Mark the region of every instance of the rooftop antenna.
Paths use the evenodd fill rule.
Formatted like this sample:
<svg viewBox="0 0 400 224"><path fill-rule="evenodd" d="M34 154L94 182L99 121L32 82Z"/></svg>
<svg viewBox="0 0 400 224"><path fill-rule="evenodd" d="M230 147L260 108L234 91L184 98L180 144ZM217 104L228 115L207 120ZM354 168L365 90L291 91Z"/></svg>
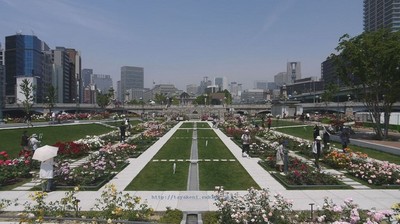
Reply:
<svg viewBox="0 0 400 224"><path fill-rule="evenodd" d="M35 34L33 30L31 28L32 36L35 36Z"/></svg>

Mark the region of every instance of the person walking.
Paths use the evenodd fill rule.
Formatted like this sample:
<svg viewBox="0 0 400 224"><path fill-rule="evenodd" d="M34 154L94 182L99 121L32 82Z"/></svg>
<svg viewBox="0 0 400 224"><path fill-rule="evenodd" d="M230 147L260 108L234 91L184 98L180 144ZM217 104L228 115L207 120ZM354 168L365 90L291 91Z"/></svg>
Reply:
<svg viewBox="0 0 400 224"><path fill-rule="evenodd" d="M32 135L29 140L29 144L31 148L31 150L34 152L39 146L40 142L37 138L39 137L35 134L32 134Z"/></svg>
<svg viewBox="0 0 400 224"><path fill-rule="evenodd" d="M25 121L25 122L29 128L29 126L33 127L32 120L32 116L29 112L26 116Z"/></svg>
<svg viewBox="0 0 400 224"><path fill-rule="evenodd" d="M314 163L317 169L320 170L319 161L320 156L322 151L321 144L321 140L323 139L319 136L317 136L314 141L312 146L312 150L314 157L315 160Z"/></svg>
<svg viewBox="0 0 400 224"><path fill-rule="evenodd" d="M317 124L314 126L313 133L313 139L316 139L317 136L320 136L320 130Z"/></svg>
<svg viewBox="0 0 400 224"><path fill-rule="evenodd" d="M54 160L55 159L51 158L50 159L42 161L40 167L39 177L43 180L43 184L42 189L44 192L48 192L52 191L53 187L53 180L54 174L53 172Z"/></svg>
<svg viewBox="0 0 400 224"><path fill-rule="evenodd" d="M347 147L350 142L350 134L347 128L342 128L342 130L339 136L341 141L342 147L342 149L343 153L347 153L346 152Z"/></svg>
<svg viewBox="0 0 400 224"><path fill-rule="evenodd" d="M25 152L29 151L29 136L27 135L27 131L25 131L27 130L23 131L23 133L21 137L21 141L20 146L21 144L22 150L26 151Z"/></svg>
<svg viewBox="0 0 400 224"><path fill-rule="evenodd" d="M121 143L125 142L126 131L126 127L124 123L125 122L122 122L119 128L120 132L120 141Z"/></svg>
<svg viewBox="0 0 400 224"><path fill-rule="evenodd" d="M242 156L245 157L249 155L250 144L251 138L250 133L248 129L246 129L242 135L241 137L242 143Z"/></svg>

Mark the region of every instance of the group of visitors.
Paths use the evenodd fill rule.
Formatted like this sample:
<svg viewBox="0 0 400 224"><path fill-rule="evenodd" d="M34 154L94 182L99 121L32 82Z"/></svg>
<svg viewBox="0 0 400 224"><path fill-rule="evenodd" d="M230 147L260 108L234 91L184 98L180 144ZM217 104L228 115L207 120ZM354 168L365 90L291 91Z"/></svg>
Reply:
<svg viewBox="0 0 400 224"><path fill-rule="evenodd" d="M320 126L315 125L313 131L313 138L314 140L312 144L312 151L314 158L314 163L317 169L320 170L319 160L321 156L323 150L329 150L330 134L328 130L325 126L321 134ZM249 153L251 140L250 132L247 128L241 136L242 144L242 157L248 157ZM285 151L284 146L284 142L280 141L278 146L276 150L276 164L280 172L283 172L284 158L284 153ZM350 132L345 128L343 128L339 136L341 140L342 145L342 149L345 154L347 146L350 141ZM268 131L270 130L271 124L271 118L269 117L267 121Z"/></svg>

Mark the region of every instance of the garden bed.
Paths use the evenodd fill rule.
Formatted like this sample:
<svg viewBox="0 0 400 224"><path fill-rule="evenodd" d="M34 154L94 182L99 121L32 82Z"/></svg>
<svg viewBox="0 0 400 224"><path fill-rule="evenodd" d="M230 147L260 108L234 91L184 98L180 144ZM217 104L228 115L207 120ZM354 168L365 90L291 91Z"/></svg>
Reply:
<svg viewBox="0 0 400 224"><path fill-rule="evenodd" d="M295 160L298 164L295 166L290 166L289 170L287 175L283 175L275 171L274 161L260 161L259 164L262 167L267 171L279 182L288 190L298 190L300 189L305 190L328 189L352 189L351 187L345 184L339 180L332 176L327 174L318 172L309 167L305 164ZM293 184L297 181L303 184ZM293 167L303 167L298 169ZM293 162L289 164L293 165Z"/></svg>

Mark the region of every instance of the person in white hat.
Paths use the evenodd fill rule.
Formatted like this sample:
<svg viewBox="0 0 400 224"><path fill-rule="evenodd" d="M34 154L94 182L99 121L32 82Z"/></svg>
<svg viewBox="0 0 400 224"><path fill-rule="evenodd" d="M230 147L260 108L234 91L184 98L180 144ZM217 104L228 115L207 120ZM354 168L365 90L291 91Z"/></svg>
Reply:
<svg viewBox="0 0 400 224"><path fill-rule="evenodd" d="M36 134L32 134L32 135L29 140L29 144L33 152L34 151L38 148L40 142L37 138L37 135Z"/></svg>
<svg viewBox="0 0 400 224"><path fill-rule="evenodd" d="M312 145L312 150L315 160L315 162L314 162L317 169L320 170L319 161L319 160L321 153L322 148L321 146L321 142L322 138L320 136L316 136L315 140Z"/></svg>
<svg viewBox="0 0 400 224"><path fill-rule="evenodd" d="M248 129L246 129L242 135L241 137L242 143L242 156L248 156L250 147L250 142L251 138L250 133Z"/></svg>

